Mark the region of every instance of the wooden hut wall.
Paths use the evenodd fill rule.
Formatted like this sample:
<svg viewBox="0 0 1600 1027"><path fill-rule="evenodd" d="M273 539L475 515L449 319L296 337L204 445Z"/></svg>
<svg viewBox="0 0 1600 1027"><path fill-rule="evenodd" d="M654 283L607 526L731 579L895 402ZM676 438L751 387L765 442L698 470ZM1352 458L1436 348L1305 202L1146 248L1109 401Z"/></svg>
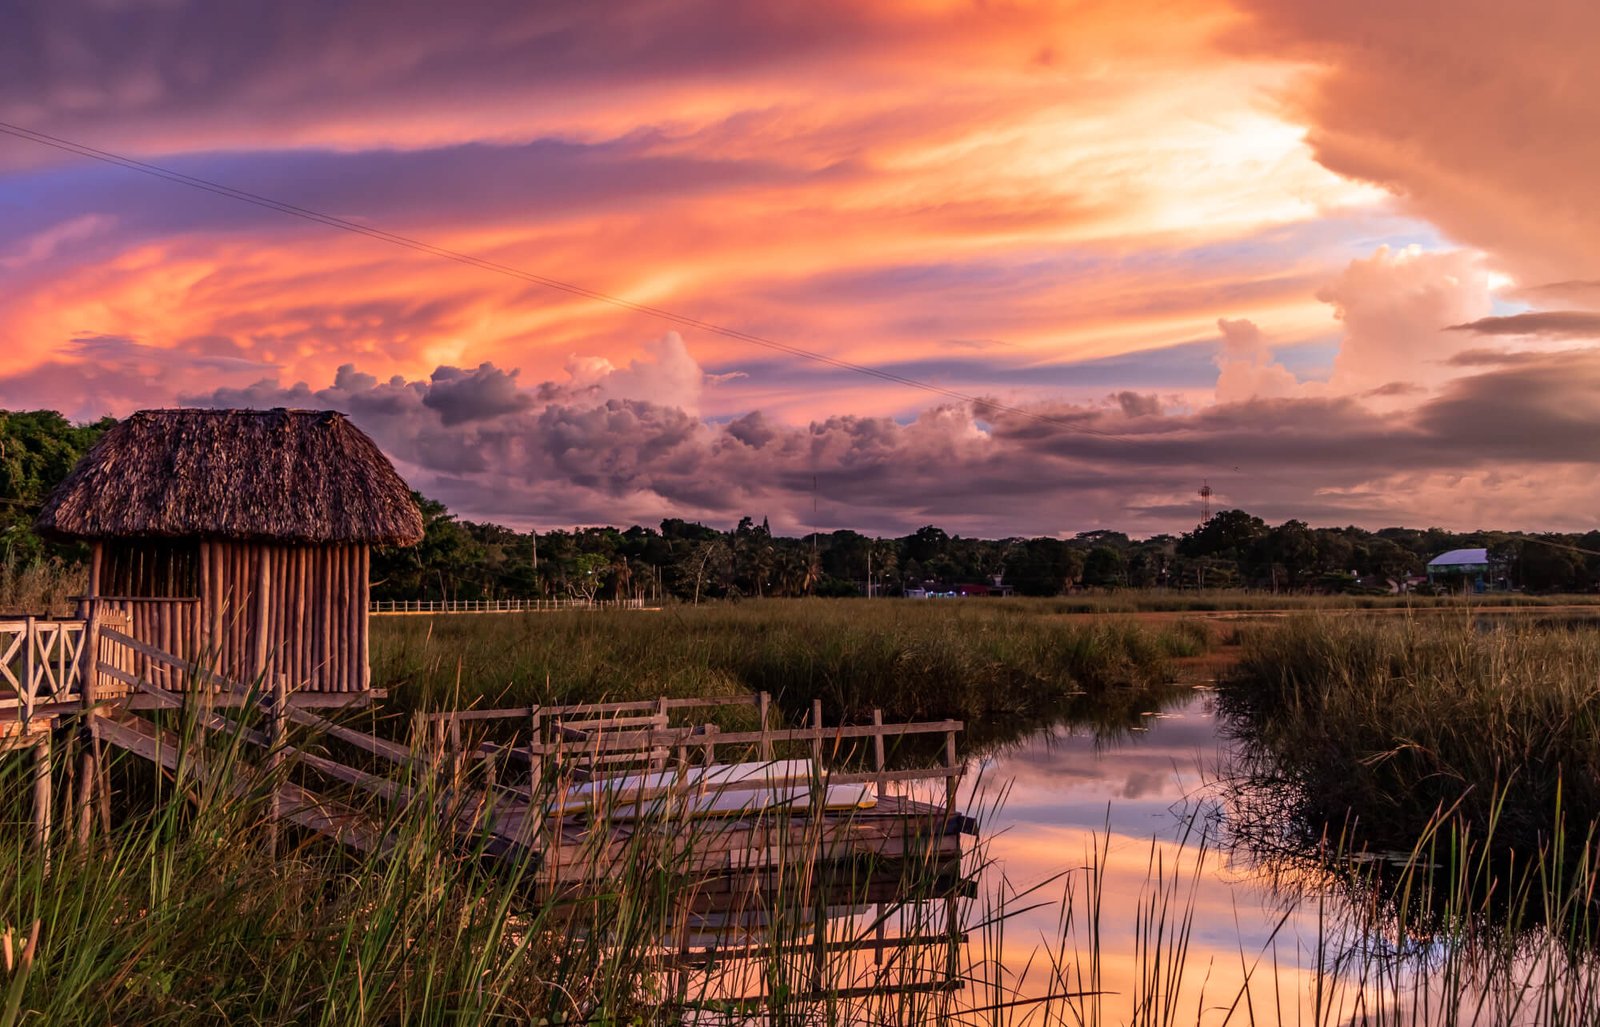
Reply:
<svg viewBox="0 0 1600 1027"><path fill-rule="evenodd" d="M290 546L207 541L202 547L206 648L219 675L232 682L251 683L263 674L269 683L284 675L293 690L322 692L360 691L369 687L367 632L369 550L362 545Z"/></svg>
<svg viewBox="0 0 1600 1027"><path fill-rule="evenodd" d="M98 544L92 564L89 594L96 597L100 610L113 615L109 620L135 638L185 661L193 660L201 652L203 621L200 574L201 547L193 542L137 539ZM110 662L127 672L161 688L180 689L188 686L183 670L134 652L126 652Z"/></svg>
<svg viewBox="0 0 1600 1027"><path fill-rule="evenodd" d="M130 636L184 661L196 663L228 681L245 684L287 676L291 689L320 692L362 691L370 687L368 621L370 550L364 545L290 546L228 542L174 543L107 543L94 562L89 591L102 609L123 617ZM134 652L128 672L164 689L188 688L185 672Z"/></svg>

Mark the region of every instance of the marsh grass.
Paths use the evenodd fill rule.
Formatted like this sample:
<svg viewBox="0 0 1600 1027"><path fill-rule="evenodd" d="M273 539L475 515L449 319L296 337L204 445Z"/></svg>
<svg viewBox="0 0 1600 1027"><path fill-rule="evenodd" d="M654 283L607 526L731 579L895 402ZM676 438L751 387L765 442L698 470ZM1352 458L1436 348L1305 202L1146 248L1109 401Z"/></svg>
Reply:
<svg viewBox="0 0 1600 1027"><path fill-rule="evenodd" d="M1238 664L1222 679L1219 701L1248 770L1284 803L1279 820L1297 826L1304 844L1347 825L1359 843L1376 850L1406 850L1433 827L1433 817L1446 810L1479 839L1492 836L1498 846L1528 854L1549 843L1558 821L1581 826L1600 820L1600 631L1556 625L1482 621L1463 617L1377 622L1335 618L1306 618L1247 632Z"/></svg>
<svg viewBox="0 0 1600 1027"><path fill-rule="evenodd" d="M135 803L121 802L112 828L80 851L60 831L48 850L32 845L22 814L26 761L0 760L8 873L0 878L0 916L12 939L37 936L26 961L5 970L0 1023L454 1024L458 1023L1087 1025L1594 1023L1600 991L1589 937L1551 929L1596 887L1594 865L1559 863L1560 844L1530 861L1535 877L1561 886L1518 890L1512 903L1486 901L1502 884L1469 836L1448 834L1442 818L1400 863L1362 863L1333 848L1300 868L1300 890L1285 889L1285 910L1315 928L1309 954L1278 938L1238 948L1239 981L1213 980L1216 968L1190 952L1203 917L1199 884L1216 842L1191 821L1173 842L1151 842L1138 895L1113 894L1111 832L1096 835L1081 860L1044 881L1015 886L981 846L964 868L979 879L973 899L915 901L930 888L927 867L901 866L904 904L864 905L862 883L884 869L841 865L823 874L797 867L774 876L759 902L736 911L753 933L727 933L730 946L755 938L766 948L751 959L722 958L687 969L671 958L686 929L728 931L728 921L688 925L681 910L697 876L679 860L708 824L677 822L669 810L640 835L605 888L561 897L538 887L539 864L526 854L497 858L445 828L465 793L438 759L401 773L410 802L365 807L390 841L382 852L351 854L318 837L287 832L277 860L262 847L272 779L239 737L209 732L203 761L188 753ZM933 938L960 932L964 946L907 946L879 959L832 943L873 938L879 926ZM977 781L963 806L989 821L1005 795ZM1055 928L1030 939L1018 918L1054 906ZM191 720L169 716L185 747L199 743ZM1425 923L1405 914L1411 904L1435 910ZM1129 935L1130 949L1114 952L1110 938ZM1131 909L1132 925L1112 922L1118 909ZM1019 964L1018 943L1034 952Z"/></svg>
<svg viewBox="0 0 1600 1027"><path fill-rule="evenodd" d="M671 809L637 824L623 855L594 888L571 894L542 887L534 848L490 854L485 839L461 835L446 826L470 811L464 790L442 761L432 760L400 775L409 800L391 805L351 795L387 840L381 850L353 854L315 835L285 831L286 847L270 859L264 845L274 779L237 733L196 731L196 718L166 717L179 732L177 768L143 789L137 802L120 795L114 824L82 850L60 829L47 847L33 843L21 797L31 791L26 758L0 759L8 874L0 877L0 914L8 956L13 938L37 937L23 960L6 965L0 1023L260 1023L265 1024L676 1023L691 1009L716 1010L727 1000L727 967L694 975L678 971L670 957L686 926L685 902L705 874L688 863L701 833L717 830L711 819L679 820ZM771 992L762 1012L773 1022L806 1022L820 1008L893 1010L902 984L953 969L945 950L902 949L888 968L813 945L820 910L859 902L859 879L882 878L887 868L846 865L824 872L799 863L730 915L751 917L772 949L743 974ZM927 868L910 861L889 869L905 879L891 882L914 901L934 887ZM906 991L905 999L943 1023L954 1001L947 992ZM919 913L904 903L937 936L952 925L944 916ZM150 767L122 754L116 777ZM533 781L532 802L543 803L555 781ZM600 823L590 837L609 836Z"/></svg>
<svg viewBox="0 0 1600 1027"><path fill-rule="evenodd" d="M1119 620L1063 621L1044 604L989 601L941 602L813 600L628 611L373 618L373 681L406 706L499 705L735 695L766 691L796 721L820 698L828 722L866 722L876 706L891 720L961 719L967 723L965 743L982 747L1077 710L1125 711L1136 718L1172 680L1174 659L1202 654L1211 644L1207 625L1179 621L1143 624Z"/></svg>
<svg viewBox="0 0 1600 1027"><path fill-rule="evenodd" d="M85 568L55 559L21 562L8 556L0 564L0 615L10 614L65 615L71 612L70 596L82 594L88 577Z"/></svg>

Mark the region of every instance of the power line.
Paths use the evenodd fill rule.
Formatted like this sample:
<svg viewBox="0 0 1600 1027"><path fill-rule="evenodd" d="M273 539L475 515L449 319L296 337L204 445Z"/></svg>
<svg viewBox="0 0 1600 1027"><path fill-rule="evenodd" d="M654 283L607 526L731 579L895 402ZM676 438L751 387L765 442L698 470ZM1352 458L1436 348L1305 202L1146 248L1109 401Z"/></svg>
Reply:
<svg viewBox="0 0 1600 1027"><path fill-rule="evenodd" d="M41 145L341 230L663 320L676 325L767 348L774 351L970 404L978 409L1002 412L1076 433L1120 441L1136 441L1138 437L1091 428L1066 419L991 400L879 368L853 362L758 335L623 298L349 220L288 203L70 140L1 121L0 132Z"/></svg>

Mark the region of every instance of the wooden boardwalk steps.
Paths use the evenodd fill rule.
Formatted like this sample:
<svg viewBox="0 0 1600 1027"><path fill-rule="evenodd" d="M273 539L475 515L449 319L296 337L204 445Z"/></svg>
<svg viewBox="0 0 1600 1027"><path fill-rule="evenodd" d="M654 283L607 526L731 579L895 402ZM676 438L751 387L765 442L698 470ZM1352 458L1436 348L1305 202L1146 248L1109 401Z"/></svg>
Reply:
<svg viewBox="0 0 1600 1027"><path fill-rule="evenodd" d="M283 781L275 786L276 813L285 820L362 851L384 848L385 841L380 827L365 813L317 794L292 782ZM169 771L176 770L182 758L204 778L212 774L206 754L184 744L175 732L160 729L144 718L126 712L95 718L94 729L96 736L103 741L157 763ZM231 786L237 794L248 794L255 785L248 777L239 777Z"/></svg>

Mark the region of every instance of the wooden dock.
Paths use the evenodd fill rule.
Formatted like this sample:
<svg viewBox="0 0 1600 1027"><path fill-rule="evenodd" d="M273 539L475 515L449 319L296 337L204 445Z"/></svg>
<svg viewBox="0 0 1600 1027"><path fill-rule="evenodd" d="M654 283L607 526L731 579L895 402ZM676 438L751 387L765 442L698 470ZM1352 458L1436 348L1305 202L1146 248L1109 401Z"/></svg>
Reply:
<svg viewBox="0 0 1600 1027"><path fill-rule="evenodd" d="M581 902L648 868L668 868L677 881L674 938L661 957L677 967L707 966L766 952L759 930L726 926L757 922L800 890L838 911L816 923L815 955L846 943L855 912L935 900L951 907L938 929L894 939L878 928L851 942L876 959L900 946L960 945L953 903L970 887L963 865L978 826L955 807L964 768L955 750L960 721L888 724L876 710L866 724L827 724L816 702L797 725L784 722L768 695L447 711L415 716L405 739L385 738L341 722L338 706L377 695L294 694L283 676L269 692L235 685L128 635L114 613L96 625L36 619L0 623L0 726L8 748L32 748L36 762L36 834L43 840L56 828L58 802L51 792L52 737L61 723L80 723L94 748L85 783L104 777L103 747L124 751L173 772L181 760L204 779L213 775L213 755L241 742L259 758L230 766L224 784L242 795L269 782L275 821L379 858L393 844L386 832L420 801L450 827L460 851L519 872L545 900ZM69 797L69 820L81 837L108 818L104 786ZM185 710L196 734L184 739L149 717L150 710ZM133 669L169 665L186 690L159 688ZM266 844L276 852L277 827Z"/></svg>

